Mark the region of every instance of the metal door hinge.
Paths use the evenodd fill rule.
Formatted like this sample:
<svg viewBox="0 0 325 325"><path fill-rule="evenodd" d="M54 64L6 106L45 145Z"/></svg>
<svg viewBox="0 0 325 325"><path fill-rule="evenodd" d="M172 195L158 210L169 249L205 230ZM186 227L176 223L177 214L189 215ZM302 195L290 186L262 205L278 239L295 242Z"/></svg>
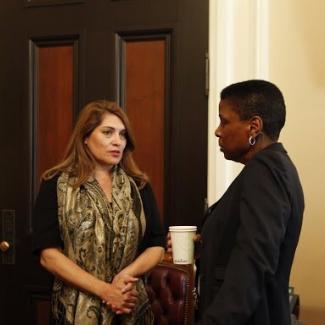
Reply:
<svg viewBox="0 0 325 325"><path fill-rule="evenodd" d="M209 54L207 51L205 54L205 95L208 96L209 96Z"/></svg>

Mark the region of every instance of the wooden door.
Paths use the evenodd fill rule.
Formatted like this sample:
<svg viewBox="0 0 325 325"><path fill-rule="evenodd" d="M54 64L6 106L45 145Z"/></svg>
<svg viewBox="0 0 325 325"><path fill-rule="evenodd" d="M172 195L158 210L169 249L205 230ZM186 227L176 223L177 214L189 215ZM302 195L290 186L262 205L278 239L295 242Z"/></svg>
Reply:
<svg viewBox="0 0 325 325"><path fill-rule="evenodd" d="M102 98L116 100L128 113L136 135L137 145L135 156L140 167L148 173L151 179L165 226L181 224L196 224L203 212L206 193L207 155L207 99L205 85L205 56L208 46L208 0L12 0L0 2L0 124L1 153L0 166L1 173L0 190L0 242L7 241L10 249L0 253L0 324L47 324L48 318L51 277L39 267L37 258L31 255L31 212L42 171L55 163L62 155L79 110L89 101Z"/></svg>

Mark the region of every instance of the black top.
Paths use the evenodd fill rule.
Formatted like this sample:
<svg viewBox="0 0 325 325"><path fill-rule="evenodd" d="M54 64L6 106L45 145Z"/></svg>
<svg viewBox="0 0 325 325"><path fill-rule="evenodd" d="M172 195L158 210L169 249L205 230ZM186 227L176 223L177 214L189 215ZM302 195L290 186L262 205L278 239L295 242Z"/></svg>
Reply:
<svg viewBox="0 0 325 325"><path fill-rule="evenodd" d="M291 267L300 232L304 208L304 200L303 193L296 169L283 147L280 143L275 143L256 154L247 164L219 201L209 209L202 231L202 246L200 272L200 305L199 309L201 316L199 325L237 325L241 324L250 325L290 325L290 313L288 291L288 284Z"/></svg>
<svg viewBox="0 0 325 325"><path fill-rule="evenodd" d="M60 236L57 206L57 184L58 176L42 182L34 207L33 218L33 252L37 254L43 249L51 247L63 247L63 243ZM159 217L159 213L154 195L150 184L146 184L144 188L140 190L140 193L143 204L146 221L146 228L144 236L139 247L139 253L149 247L158 246L165 247L165 235Z"/></svg>

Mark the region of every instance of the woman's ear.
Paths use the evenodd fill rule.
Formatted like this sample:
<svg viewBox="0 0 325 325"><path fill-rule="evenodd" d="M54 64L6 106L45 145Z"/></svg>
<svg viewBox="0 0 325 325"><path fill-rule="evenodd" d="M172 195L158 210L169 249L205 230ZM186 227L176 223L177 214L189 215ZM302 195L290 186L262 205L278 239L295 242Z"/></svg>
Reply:
<svg viewBox="0 0 325 325"><path fill-rule="evenodd" d="M256 116L258 115L254 116L250 119L250 131L252 136L255 137L263 131L263 121L260 116Z"/></svg>

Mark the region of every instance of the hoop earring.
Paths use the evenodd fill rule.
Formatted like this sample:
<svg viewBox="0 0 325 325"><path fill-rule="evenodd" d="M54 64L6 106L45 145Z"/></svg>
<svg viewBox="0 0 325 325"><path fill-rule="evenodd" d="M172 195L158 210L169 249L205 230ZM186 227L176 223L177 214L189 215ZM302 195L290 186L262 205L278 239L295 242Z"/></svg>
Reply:
<svg viewBox="0 0 325 325"><path fill-rule="evenodd" d="M255 138L252 136L250 136L248 140L248 143L252 146L254 146L256 142L256 138Z"/></svg>

